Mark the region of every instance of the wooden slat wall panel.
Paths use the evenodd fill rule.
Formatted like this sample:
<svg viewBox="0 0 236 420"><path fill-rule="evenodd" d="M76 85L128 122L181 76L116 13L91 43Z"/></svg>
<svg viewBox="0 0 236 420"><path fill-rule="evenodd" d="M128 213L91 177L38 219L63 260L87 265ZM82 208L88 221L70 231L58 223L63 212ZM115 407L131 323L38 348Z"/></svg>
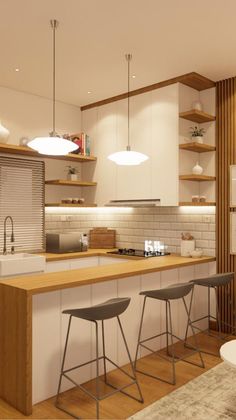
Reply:
<svg viewBox="0 0 236 420"><path fill-rule="evenodd" d="M217 129L216 134L217 161L216 165L217 175L217 254L217 266L218 272L225 272L236 271L236 256L230 255L230 194L229 187L230 183L229 176L229 169L231 164L236 164L236 117L235 113L236 89L236 78L231 78L216 83L216 114L217 112L216 125ZM234 326L235 310L235 302L236 298L235 293L235 281L230 286L227 294L223 289L219 291L218 297L220 310L222 315L223 321ZM230 307L230 298L233 302L233 308ZM230 331L226 327L225 331Z"/></svg>

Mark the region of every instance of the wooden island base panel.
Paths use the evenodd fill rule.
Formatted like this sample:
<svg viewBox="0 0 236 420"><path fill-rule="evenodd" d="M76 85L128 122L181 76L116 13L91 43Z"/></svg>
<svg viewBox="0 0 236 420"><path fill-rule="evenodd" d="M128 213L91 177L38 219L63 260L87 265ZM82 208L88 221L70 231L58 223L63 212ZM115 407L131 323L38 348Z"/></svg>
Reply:
<svg viewBox="0 0 236 420"><path fill-rule="evenodd" d="M131 260L120 263L53 273L47 273L25 277L20 277L4 280L0 282L0 378L0 397L25 415L30 415L32 411L32 390L33 386L32 375L32 362L33 346L32 333L33 299L35 295L51 296L51 292L59 292L88 285L102 287L102 283L114 280L121 281L121 286L125 279L132 285L139 276L143 276L144 286L147 278L147 287L150 287L148 283L148 276L152 273L165 272L170 269L175 273L185 267L194 266L194 272L195 267L214 262L216 258L210 257L204 257L195 259L180 257L175 255L137 260ZM181 279L173 278L172 284ZM192 278L185 278L181 281L188 281ZM201 269L196 273L201 275ZM165 286L164 282L161 287Z"/></svg>

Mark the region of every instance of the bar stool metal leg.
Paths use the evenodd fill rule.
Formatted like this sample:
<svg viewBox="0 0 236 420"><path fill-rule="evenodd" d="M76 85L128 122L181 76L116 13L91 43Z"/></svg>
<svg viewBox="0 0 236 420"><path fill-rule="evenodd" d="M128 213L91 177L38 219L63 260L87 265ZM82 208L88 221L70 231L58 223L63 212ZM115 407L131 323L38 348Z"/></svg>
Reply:
<svg viewBox="0 0 236 420"><path fill-rule="evenodd" d="M200 349L199 349L196 335L190 318L191 305L190 303L189 311L186 302L184 297L182 297L187 316L187 325L191 325L190 326L192 333L192 335L194 339L195 345L195 347L191 346L189 347L193 349L194 349L198 352L201 362L201 364L194 363L187 360L184 360L189 363L200 367L205 368L205 366ZM184 341L185 346L186 345L186 341Z"/></svg>
<svg viewBox="0 0 236 420"><path fill-rule="evenodd" d="M208 287L208 336L210 333L210 316L211 312L210 305L210 287Z"/></svg>
<svg viewBox="0 0 236 420"><path fill-rule="evenodd" d="M102 319L102 339L103 353L103 357L104 373L104 379L105 383L107 382L107 378L106 361L105 344L105 337L104 326L104 322Z"/></svg>
<svg viewBox="0 0 236 420"><path fill-rule="evenodd" d="M140 397L139 401L143 403L144 401L139 384L137 380L136 373L135 371L133 362L131 358L130 352L128 346L123 329L119 316L117 316L118 322L122 336L126 349L128 356L132 372L134 381L138 389L138 390ZM128 394L128 395L132 397L132 396ZM133 397L133 398L137 400L137 399Z"/></svg>
<svg viewBox="0 0 236 420"><path fill-rule="evenodd" d="M186 346L187 341L188 331L191 320L190 317L191 312L192 308L193 298L194 287L191 292L191 295L189 307L189 313L187 325L186 328L185 339L184 341Z"/></svg>
<svg viewBox="0 0 236 420"><path fill-rule="evenodd" d="M136 366L138 355L138 351L139 349L141 336L143 323L144 315L145 310L146 302L147 297L145 295L144 299L142 311L140 324L138 336L138 339L136 351L134 364L134 368L136 371Z"/></svg>
<svg viewBox="0 0 236 420"><path fill-rule="evenodd" d="M65 345L63 355L59 382L57 392L55 404L55 406L67 414L71 415L71 413L65 409L60 406L59 405L59 397L62 380L64 369L66 355L67 351L69 335L71 326L72 316L70 316L69 319L67 331Z"/></svg>
<svg viewBox="0 0 236 420"><path fill-rule="evenodd" d="M100 397L99 380L99 350L98 325L97 321L95 321L96 337L96 399L96 411L97 419L99 419L99 403Z"/></svg>
<svg viewBox="0 0 236 420"><path fill-rule="evenodd" d="M169 314L170 331L171 343L172 363L172 384L175 385L176 383L175 363L175 357L173 349L173 330L172 325L171 308L170 301L167 301ZM167 327L168 325L168 313L167 315ZM169 334L168 330L167 329L167 338Z"/></svg>

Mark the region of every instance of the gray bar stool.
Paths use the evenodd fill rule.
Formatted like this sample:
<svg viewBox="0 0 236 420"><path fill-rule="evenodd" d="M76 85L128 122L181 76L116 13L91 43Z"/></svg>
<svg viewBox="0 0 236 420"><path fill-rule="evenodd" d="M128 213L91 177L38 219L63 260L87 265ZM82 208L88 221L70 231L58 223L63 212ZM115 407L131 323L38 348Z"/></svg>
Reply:
<svg viewBox="0 0 236 420"><path fill-rule="evenodd" d="M144 295L144 300L139 331L135 362L135 370L152 378L174 385L176 382L175 363L181 360L194 365L204 368L205 366L200 352L198 348L196 337L190 319L191 304L188 310L185 298L193 288L193 284L189 283L183 283L181 284L174 284L162 289L145 291L141 292L140 295ZM193 351L186 356L180 357L173 353L173 337L183 342L186 341L173 334L171 308L171 300L183 299L182 300L187 316L187 321L190 325L195 342L195 347L192 347ZM142 340L141 337L144 315L147 298L157 299L165 302L166 316L166 331ZM172 379L169 381L157 376L155 376L147 372L137 368L137 363L138 351L140 347L142 347L172 364ZM171 360L167 357L162 355L151 349L146 344L147 341L163 336L166 335L166 348L167 356L171 356ZM200 364L185 359L195 353L198 353L200 358ZM169 335L171 340L171 353L169 349Z"/></svg>
<svg viewBox="0 0 236 420"><path fill-rule="evenodd" d="M218 296L217 296L219 288L223 287L228 297L231 308L233 309L233 303L228 292L228 287L231 282L234 278L234 271L229 273L222 273L213 275L206 278L202 278L193 280L191 282L194 286L191 296L191 306L193 299L195 286L207 287L208 291L207 299L208 303L208 310L207 314L197 319L193 320L187 325L185 338L187 339L188 329L190 325L195 329L219 340L223 340L227 339L229 335L225 336L222 336L222 326L230 328L231 332L235 332L236 326L227 323L221 320L221 316L218 303ZM210 296L210 290L211 288L215 290L216 308L216 317L211 315ZM214 335L210 333L210 320L212 319L218 323L219 334L214 334ZM208 319L208 328L204 330L195 325L194 324L204 319ZM215 353L206 351L201 349L201 352L215 356L219 357L219 353ZM190 346L187 344L188 348Z"/></svg>
<svg viewBox="0 0 236 420"><path fill-rule="evenodd" d="M125 336L119 316L126 310L130 302L130 298L124 297L126 298L117 298L111 299L95 306L77 309L64 310L63 313L70 315L68 326L62 363L57 395L55 404L57 408L74 417L78 418L76 415L68 411L59 405L59 397L61 386L63 376L64 377L96 401L96 414L99 419L99 402L104 399L118 392L120 392L142 403L143 403L142 393L136 378L136 375ZM72 317L83 319L94 323L96 331L96 358L92 360L65 370L64 368L68 343ZM130 362L132 374L131 375L106 356L105 351L105 344L104 321L116 317L128 356ZM94 362L96 363L96 395L93 394L69 377L68 373L76 369ZM108 361L120 370L132 380L130 383L118 388L108 382L107 380L106 361ZM109 386L115 390L103 396L101 394L99 385L101 378L99 378L99 360L103 359L104 373L104 382ZM136 384L139 392L139 398L137 398L124 391L124 389L134 384ZM98 321L101 321L102 343L103 355L99 357Z"/></svg>

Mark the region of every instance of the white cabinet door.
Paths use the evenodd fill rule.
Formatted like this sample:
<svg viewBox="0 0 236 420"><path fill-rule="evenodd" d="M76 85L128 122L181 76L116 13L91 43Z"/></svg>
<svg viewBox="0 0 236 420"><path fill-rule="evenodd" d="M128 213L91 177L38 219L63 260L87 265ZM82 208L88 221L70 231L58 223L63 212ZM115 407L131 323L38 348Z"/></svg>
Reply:
<svg viewBox="0 0 236 420"><path fill-rule="evenodd" d="M130 297L131 299L130 303L127 309L120 317L121 321L124 331L131 355L132 360L134 360L136 351L138 334L139 327L140 323L141 309L141 298L139 294L141 286L141 276L131 276L133 277L118 280L118 297ZM129 360L120 331L118 329L118 361L120 366L130 362Z"/></svg>
<svg viewBox="0 0 236 420"><path fill-rule="evenodd" d="M45 272L55 272L66 271L70 269L70 264L69 260L62 260L64 261L48 262L46 263L46 267Z"/></svg>
<svg viewBox="0 0 236 420"><path fill-rule="evenodd" d="M147 298L146 301L143 323L141 340L161 333L161 317L165 316L165 312L161 312L161 302L155 299ZM152 273L141 276L141 291L160 289L160 278L161 273ZM154 350L159 350L161 346L161 338L159 337L146 343L148 347ZM139 356L143 357L144 356L151 353L144 348L140 348ZM144 297L145 296L141 296L141 304L143 308Z"/></svg>
<svg viewBox="0 0 236 420"><path fill-rule="evenodd" d="M94 171L94 176L93 178L98 184L96 188L95 199L95 203L100 206L102 206L107 203L110 199L115 198L116 172L116 165L108 159L108 156L116 151L116 103L112 103L97 108L97 122L96 137L93 141L94 145L94 153L98 158Z"/></svg>
<svg viewBox="0 0 236 420"><path fill-rule="evenodd" d="M82 258L74 259L70 260L70 269L77 269L89 267L93 267L98 265L98 258L100 257L93 256L95 257Z"/></svg>
<svg viewBox="0 0 236 420"><path fill-rule="evenodd" d="M151 154L151 190L152 188L151 198L160 198L162 206L174 206L178 205L178 186L179 182L178 177L178 125L179 121L178 100L178 85L174 84L163 88L152 91L152 121L151 119L152 132L151 143L152 141Z"/></svg>
<svg viewBox="0 0 236 420"><path fill-rule="evenodd" d="M151 137L152 133L151 120L152 113L151 106L151 92L133 97L130 100L130 138L131 150L143 153L149 156L149 159L140 165L136 166L117 166L117 176L116 199L151 199L151 155L152 151L151 144ZM120 101L117 105L118 124L119 123L118 129L117 151L124 150L127 144L127 100Z"/></svg>
<svg viewBox="0 0 236 420"><path fill-rule="evenodd" d="M32 338L33 346L33 400L33 404L44 400L56 394L59 379L61 358L61 322L60 299L60 292L51 292L33 296Z"/></svg>
<svg viewBox="0 0 236 420"><path fill-rule="evenodd" d="M118 362L117 345L117 330L118 326L116 317L105 321L104 320L105 342L105 350L106 354L112 361L116 363ZM92 285L92 305L99 304L107 300L112 299L117 297L117 281L107 281L109 282L100 283ZM92 325L92 356L93 360L96 356L95 337L95 325ZM101 356L103 353L102 341L101 326L101 322L98 322L99 328L99 355ZM115 366L107 361L106 366L107 371L114 370ZM100 376L104 371L103 361L100 361L99 367L100 369ZM92 367L92 377L96 377L95 362Z"/></svg>

